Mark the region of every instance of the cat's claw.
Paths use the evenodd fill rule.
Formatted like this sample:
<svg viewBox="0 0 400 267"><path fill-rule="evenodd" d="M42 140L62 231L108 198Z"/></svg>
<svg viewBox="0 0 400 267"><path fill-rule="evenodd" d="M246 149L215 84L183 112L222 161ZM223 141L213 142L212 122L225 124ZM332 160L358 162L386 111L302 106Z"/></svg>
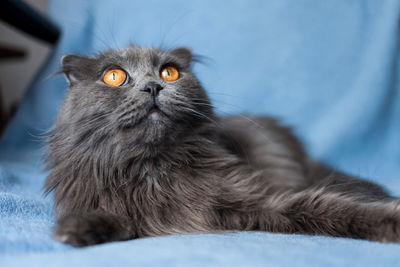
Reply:
<svg viewBox="0 0 400 267"><path fill-rule="evenodd" d="M60 241L58 242L66 243L69 237L68 235L64 235L54 234L54 236L53 236L55 240Z"/></svg>

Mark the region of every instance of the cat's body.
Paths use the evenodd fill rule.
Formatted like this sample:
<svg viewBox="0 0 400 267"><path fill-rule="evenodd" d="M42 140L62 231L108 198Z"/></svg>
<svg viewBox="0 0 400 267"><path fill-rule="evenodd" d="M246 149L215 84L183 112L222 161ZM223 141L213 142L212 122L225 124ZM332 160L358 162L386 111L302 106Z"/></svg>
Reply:
<svg viewBox="0 0 400 267"><path fill-rule="evenodd" d="M333 171L308 158L298 140L285 128L272 119L264 117L219 117L214 115L207 96L190 69L191 54L186 48L169 51L132 46L121 50L110 51L95 58L68 56L63 59L63 71L69 79L71 86L49 143L48 165L52 170L46 184L47 191L55 190L55 206L59 221L54 235L61 241L78 246L157 235L245 230L257 230L286 233L304 233L361 238L380 241L400 241L400 212L398 200L389 196L377 185ZM123 69L130 77L122 86L110 87L101 80L105 71L111 68ZM160 79L160 73L165 66L173 66L179 70L180 78L171 82Z"/></svg>

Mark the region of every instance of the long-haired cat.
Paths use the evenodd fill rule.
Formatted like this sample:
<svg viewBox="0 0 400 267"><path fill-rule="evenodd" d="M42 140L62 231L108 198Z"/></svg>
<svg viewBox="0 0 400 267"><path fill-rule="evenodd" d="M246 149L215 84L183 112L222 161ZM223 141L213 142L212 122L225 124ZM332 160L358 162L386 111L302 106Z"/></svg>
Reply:
<svg viewBox="0 0 400 267"><path fill-rule="evenodd" d="M330 169L308 157L299 142L289 130L268 117L219 117L215 115L207 95L191 70L192 55L189 49L183 48L167 51L130 45L123 49L110 51L95 57L69 55L62 57L62 71L68 79L70 86L52 134L49 139L47 163L51 172L46 183L46 192L55 191L55 209L58 219L55 234L56 239L74 246L84 246L106 242L161 235L191 233L203 233L242 230L255 230L284 233L301 233L348 237L391 242L400 242L400 218L399 201L389 195L377 185Z"/></svg>

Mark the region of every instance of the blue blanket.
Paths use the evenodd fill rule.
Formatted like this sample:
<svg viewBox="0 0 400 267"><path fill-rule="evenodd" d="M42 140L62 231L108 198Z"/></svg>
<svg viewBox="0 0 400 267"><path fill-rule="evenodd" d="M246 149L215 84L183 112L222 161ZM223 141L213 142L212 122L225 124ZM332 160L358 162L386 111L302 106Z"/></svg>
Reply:
<svg viewBox="0 0 400 267"><path fill-rule="evenodd" d="M235 113L268 114L279 118L282 123L292 127L313 157L349 173L362 176L385 186L391 193L400 195L400 27L400 0L344 0L214 1L210 0L194 1L178 0L158 1L52 0L49 14L63 29L63 36L46 64L29 89L16 116L0 141L0 266L176 266L334 266L400 266L400 245L327 237L247 232L215 235L211 234L158 237L112 243L81 249L72 248L52 241L51 230L54 225L51 196L42 196L42 186L46 176L42 160L44 139L56 116L58 108L66 92L66 83L62 76L52 76L59 68L59 58L64 53L95 54L106 49L125 46L130 43L171 48L183 45L191 47L194 52L206 56L204 64L196 65L194 69L216 106L216 112L222 115Z"/></svg>

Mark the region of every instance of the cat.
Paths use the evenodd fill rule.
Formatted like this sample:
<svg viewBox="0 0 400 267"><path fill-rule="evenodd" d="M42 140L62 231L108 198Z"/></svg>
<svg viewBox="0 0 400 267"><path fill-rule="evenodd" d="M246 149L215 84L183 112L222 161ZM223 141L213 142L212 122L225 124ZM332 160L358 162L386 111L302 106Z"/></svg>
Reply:
<svg viewBox="0 0 400 267"><path fill-rule="evenodd" d="M58 219L54 232L55 239L77 247L150 236L195 233L218 233L228 231L252 230L285 233L313 234L363 239L385 242L400 242L400 217L399 200L389 195L378 185L334 170L309 158L291 130L270 117L217 116L204 89L190 69L196 58L187 47L165 50L132 45L122 49L109 51L93 57L66 55L61 59L62 70L70 85L52 133L48 139L47 169L51 170L44 187L47 193L54 191L55 212Z"/></svg>

